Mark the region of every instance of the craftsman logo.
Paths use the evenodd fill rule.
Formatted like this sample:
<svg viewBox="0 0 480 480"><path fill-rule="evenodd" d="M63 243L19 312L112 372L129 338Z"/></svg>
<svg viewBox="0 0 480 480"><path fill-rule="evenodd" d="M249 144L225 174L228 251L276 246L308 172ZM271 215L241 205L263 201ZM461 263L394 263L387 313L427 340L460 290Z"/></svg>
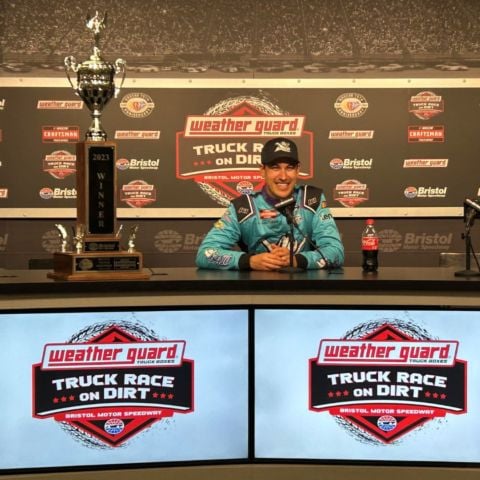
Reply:
<svg viewBox="0 0 480 480"><path fill-rule="evenodd" d="M339 115L345 118L358 118L364 115L368 108L368 103L366 99L362 94L356 93L344 93L337 98L334 104L334 108Z"/></svg>
<svg viewBox="0 0 480 480"><path fill-rule="evenodd" d="M252 96L240 96L223 100L209 108L203 115L189 115L186 119L184 131L177 132L177 140L176 177L182 180L192 180L216 203L222 206L228 206L230 202L241 194L260 191L264 184L264 180L259 169L261 165L261 152L266 141L273 137L283 137L292 138L297 146L301 163L300 177L303 181L313 176L313 132L304 130L305 116L287 114L269 100Z"/></svg>
<svg viewBox="0 0 480 480"><path fill-rule="evenodd" d="M43 143L65 143L78 142L80 138L80 130L78 126L43 126L42 129L42 139Z"/></svg>
<svg viewBox="0 0 480 480"><path fill-rule="evenodd" d="M419 142L429 142L442 143L445 139L445 135L444 126L408 126L408 142L412 143Z"/></svg>
<svg viewBox="0 0 480 480"><path fill-rule="evenodd" d="M45 344L41 361L33 366L33 417L39 419L53 419L61 424L62 428L87 447L118 447L153 424L176 414L193 412L193 372L194 362L185 358L186 342L182 340L160 340L154 337L154 333L141 325L128 322L118 322L92 325L77 333L72 342Z"/></svg>
<svg viewBox="0 0 480 480"><path fill-rule="evenodd" d="M444 103L442 97L430 91L423 91L412 96L409 101L409 112L413 114L418 118L422 120L427 120L444 112Z"/></svg>
<svg viewBox="0 0 480 480"><path fill-rule="evenodd" d="M329 412L347 432L359 441L382 444L391 444L407 433L436 418L443 418L447 414L466 414L467 362L458 359L459 342L454 340L441 340L430 338L428 332L412 323L397 319L384 319L360 325L351 330L343 339L320 339L317 356L309 360L310 379L309 409L318 412Z"/></svg>

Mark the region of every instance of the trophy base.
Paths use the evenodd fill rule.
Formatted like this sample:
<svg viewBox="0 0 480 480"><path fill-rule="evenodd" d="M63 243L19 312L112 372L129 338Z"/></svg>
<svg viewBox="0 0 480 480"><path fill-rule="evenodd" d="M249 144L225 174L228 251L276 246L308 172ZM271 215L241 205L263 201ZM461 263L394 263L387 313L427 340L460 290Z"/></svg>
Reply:
<svg viewBox="0 0 480 480"><path fill-rule="evenodd" d="M137 252L132 252L120 251L118 252L60 252L54 253L54 271L47 274L48 277L57 280L77 281L132 280L146 280L150 278L150 273L143 271L143 257L141 253Z"/></svg>
<svg viewBox="0 0 480 480"><path fill-rule="evenodd" d="M120 239L113 235L98 235L98 236L87 234L84 239L84 248L85 252L120 252Z"/></svg>

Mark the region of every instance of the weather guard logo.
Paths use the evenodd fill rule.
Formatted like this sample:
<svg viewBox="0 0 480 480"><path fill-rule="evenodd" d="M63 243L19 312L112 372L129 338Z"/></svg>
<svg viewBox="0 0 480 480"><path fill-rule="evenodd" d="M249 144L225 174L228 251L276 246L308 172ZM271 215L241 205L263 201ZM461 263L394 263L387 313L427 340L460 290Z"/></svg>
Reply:
<svg viewBox="0 0 480 480"><path fill-rule="evenodd" d="M78 101L74 100L75 101L67 100L38 100L37 105L37 109L42 110L79 110L83 108L83 101L79 100Z"/></svg>
<svg viewBox="0 0 480 480"><path fill-rule="evenodd" d="M87 447L117 447L153 424L177 413L189 413L194 411L193 397L194 361L184 358L186 342L182 340L159 340L153 337L153 333L141 325L128 322L94 324L77 333L71 342L45 345L41 362L33 365L33 417L40 419L52 418L61 425L64 430Z"/></svg>
<svg viewBox="0 0 480 480"><path fill-rule="evenodd" d="M403 168L448 168L448 159L423 159L417 158L419 159L405 159L403 164Z"/></svg>
<svg viewBox="0 0 480 480"><path fill-rule="evenodd" d="M115 139L124 140L158 140L160 137L160 130L117 130L115 133Z"/></svg>
<svg viewBox="0 0 480 480"><path fill-rule="evenodd" d="M374 130L330 130L328 139L333 140L369 140L373 139L374 134Z"/></svg>
<svg viewBox="0 0 480 480"><path fill-rule="evenodd" d="M313 133L304 130L305 116L285 114L278 106L266 99L252 96L240 96L225 99L208 109L204 115L189 115L186 119L184 131L177 132L177 179L192 180L214 201L222 206L226 206L241 193L257 191L262 188L264 181L259 171L261 152L265 141L270 137L294 137L298 148L300 157L304 159L300 175L302 179L312 178L313 162Z"/></svg>
<svg viewBox="0 0 480 480"><path fill-rule="evenodd" d="M321 339L317 356L309 360L309 409L316 412L328 412L336 418L338 424L357 440L365 443L392 444L402 436L431 420L444 417L447 413L458 414L466 413L467 362L457 359L458 341L433 340L424 329L420 329L415 324L397 319L383 319L355 327L343 339Z"/></svg>

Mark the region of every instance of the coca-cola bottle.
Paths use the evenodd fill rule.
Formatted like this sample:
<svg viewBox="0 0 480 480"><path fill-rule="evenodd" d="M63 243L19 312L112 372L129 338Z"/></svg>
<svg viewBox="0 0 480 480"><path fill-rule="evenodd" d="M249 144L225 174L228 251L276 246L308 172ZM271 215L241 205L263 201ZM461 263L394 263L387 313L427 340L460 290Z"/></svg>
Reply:
<svg viewBox="0 0 480 480"><path fill-rule="evenodd" d="M378 253L379 239L376 231L374 225L374 219L366 219L366 225L362 233L362 254L363 260L362 265L363 271L368 272L376 272L378 268Z"/></svg>

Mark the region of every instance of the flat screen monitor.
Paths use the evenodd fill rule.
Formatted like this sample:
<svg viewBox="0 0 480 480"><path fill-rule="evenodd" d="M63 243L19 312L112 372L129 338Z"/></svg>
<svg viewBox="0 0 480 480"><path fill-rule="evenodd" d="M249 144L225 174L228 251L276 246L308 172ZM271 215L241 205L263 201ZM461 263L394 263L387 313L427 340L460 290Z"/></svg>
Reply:
<svg viewBox="0 0 480 480"><path fill-rule="evenodd" d="M0 314L0 361L2 427L0 431L0 471L50 469L147 464L246 460L248 456L248 309L192 309L109 310L4 312Z"/></svg>
<svg viewBox="0 0 480 480"><path fill-rule="evenodd" d="M475 464L480 463L480 445L477 440L480 427L480 312L471 310L342 308L296 309L255 309L254 338L255 360L254 428L254 458L266 460L356 462L413 462Z"/></svg>

